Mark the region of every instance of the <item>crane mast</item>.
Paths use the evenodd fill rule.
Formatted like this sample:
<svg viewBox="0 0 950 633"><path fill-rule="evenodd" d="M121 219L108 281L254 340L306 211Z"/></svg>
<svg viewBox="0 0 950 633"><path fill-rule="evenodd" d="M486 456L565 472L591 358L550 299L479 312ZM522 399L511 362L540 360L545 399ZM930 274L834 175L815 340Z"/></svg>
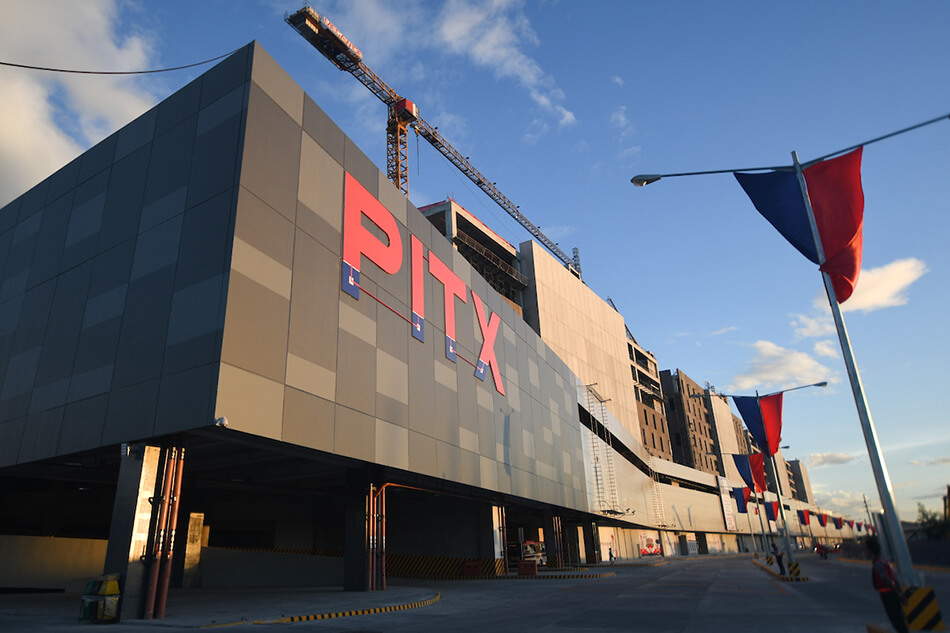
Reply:
<svg viewBox="0 0 950 633"><path fill-rule="evenodd" d="M515 204L508 198L461 154L432 126L419 116L418 107L411 101L401 96L387 84L362 61L362 53L326 18L308 6L286 17L286 22L339 69L350 73L388 107L387 132L387 176L404 194L408 194L407 144L408 128L412 128L521 225L576 276L580 277L579 252L574 248L574 256L570 257L523 215Z"/></svg>

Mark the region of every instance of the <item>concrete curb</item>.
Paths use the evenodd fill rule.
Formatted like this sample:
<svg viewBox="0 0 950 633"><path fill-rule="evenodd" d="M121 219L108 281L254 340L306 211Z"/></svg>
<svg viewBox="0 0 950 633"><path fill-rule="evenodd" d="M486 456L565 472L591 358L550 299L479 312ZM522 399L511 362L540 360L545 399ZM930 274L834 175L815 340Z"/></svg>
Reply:
<svg viewBox="0 0 950 633"><path fill-rule="evenodd" d="M394 612L428 606L441 600L441 594L437 593L431 599L403 604L346 611L296 616L283 617L272 620L254 620L253 624L287 624L297 622L321 620L355 616ZM232 623L202 626L198 628L211 628L248 623L245 621Z"/></svg>
<svg viewBox="0 0 950 633"><path fill-rule="evenodd" d="M615 572L581 573L566 573L552 572L550 573L540 573L537 575L523 575L509 574L498 576L466 576L438 577L428 578L432 580L449 581L488 580L519 580L542 579L576 579L591 578L591 579L615 576ZM414 577L413 578L418 579L421 577Z"/></svg>
<svg viewBox="0 0 950 633"><path fill-rule="evenodd" d="M933 565L921 565L915 563L913 568L928 571L944 572L945 573L950 572L950 567ZM866 559L838 558L838 560L842 562L857 563L869 564L872 562Z"/></svg>
<svg viewBox="0 0 950 633"><path fill-rule="evenodd" d="M763 570L767 572L776 578L784 582L809 582L810 578L806 576L791 577L787 575L783 576L774 571L767 566L753 559L751 562Z"/></svg>

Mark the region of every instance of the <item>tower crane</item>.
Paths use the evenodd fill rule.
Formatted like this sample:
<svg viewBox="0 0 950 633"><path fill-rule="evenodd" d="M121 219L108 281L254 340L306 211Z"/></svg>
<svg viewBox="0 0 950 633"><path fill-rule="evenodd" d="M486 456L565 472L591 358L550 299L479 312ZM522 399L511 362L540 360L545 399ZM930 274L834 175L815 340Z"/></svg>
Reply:
<svg viewBox="0 0 950 633"><path fill-rule="evenodd" d="M431 125L420 116L418 108L412 101L399 95L363 62L361 51L347 39L337 27L310 7L305 7L285 18L288 24L339 69L350 73L382 101L388 107L387 136L387 176L404 194L408 194L407 153L407 134L410 126L521 225L576 276L580 277L579 251L575 247L572 258L566 254L519 211L518 207L461 154Z"/></svg>

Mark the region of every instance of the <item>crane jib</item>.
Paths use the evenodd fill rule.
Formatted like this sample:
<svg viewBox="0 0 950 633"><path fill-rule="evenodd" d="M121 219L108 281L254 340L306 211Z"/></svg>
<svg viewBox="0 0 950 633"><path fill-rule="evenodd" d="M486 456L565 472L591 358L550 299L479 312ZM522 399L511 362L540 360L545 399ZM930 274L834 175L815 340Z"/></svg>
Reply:
<svg viewBox="0 0 950 633"><path fill-rule="evenodd" d="M411 119L404 118L402 124L387 126L387 151L388 177L406 194L408 190L408 172L405 162L405 130L408 125L432 145L545 247L579 278L580 272L578 257L571 258L562 251L519 211L517 207L504 195L430 125L420 117L416 108ZM305 7L285 19L297 32L341 70L348 71L389 107L391 117L396 104L405 100L362 62L362 53L324 16L320 15L310 7Z"/></svg>

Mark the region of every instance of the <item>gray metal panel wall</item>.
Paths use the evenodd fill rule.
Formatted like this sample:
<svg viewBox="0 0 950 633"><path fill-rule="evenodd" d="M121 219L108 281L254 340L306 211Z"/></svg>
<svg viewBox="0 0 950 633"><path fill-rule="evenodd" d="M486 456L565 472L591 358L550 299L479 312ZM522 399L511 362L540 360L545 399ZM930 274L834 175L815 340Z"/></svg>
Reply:
<svg viewBox="0 0 950 633"><path fill-rule="evenodd" d="M231 429L479 487L585 510L587 506L583 450L574 394L576 377L449 244L276 63L259 46L254 53L230 277L215 416L227 418ZM484 300L486 313L502 317L495 348L507 395L496 392L490 373L482 383L462 357L476 361L483 341L469 290L465 302L456 301L456 334L459 359L455 364L445 357L442 285L426 272L426 343L415 340L405 319L411 315L409 245L412 234ZM397 272L389 275L364 256L360 268L362 294L358 301L341 290L345 174L349 174L393 215L403 248L403 261Z"/></svg>
<svg viewBox="0 0 950 633"><path fill-rule="evenodd" d="M239 51L103 141L0 210L0 467L211 424L226 293L237 177L243 135L252 46Z"/></svg>

